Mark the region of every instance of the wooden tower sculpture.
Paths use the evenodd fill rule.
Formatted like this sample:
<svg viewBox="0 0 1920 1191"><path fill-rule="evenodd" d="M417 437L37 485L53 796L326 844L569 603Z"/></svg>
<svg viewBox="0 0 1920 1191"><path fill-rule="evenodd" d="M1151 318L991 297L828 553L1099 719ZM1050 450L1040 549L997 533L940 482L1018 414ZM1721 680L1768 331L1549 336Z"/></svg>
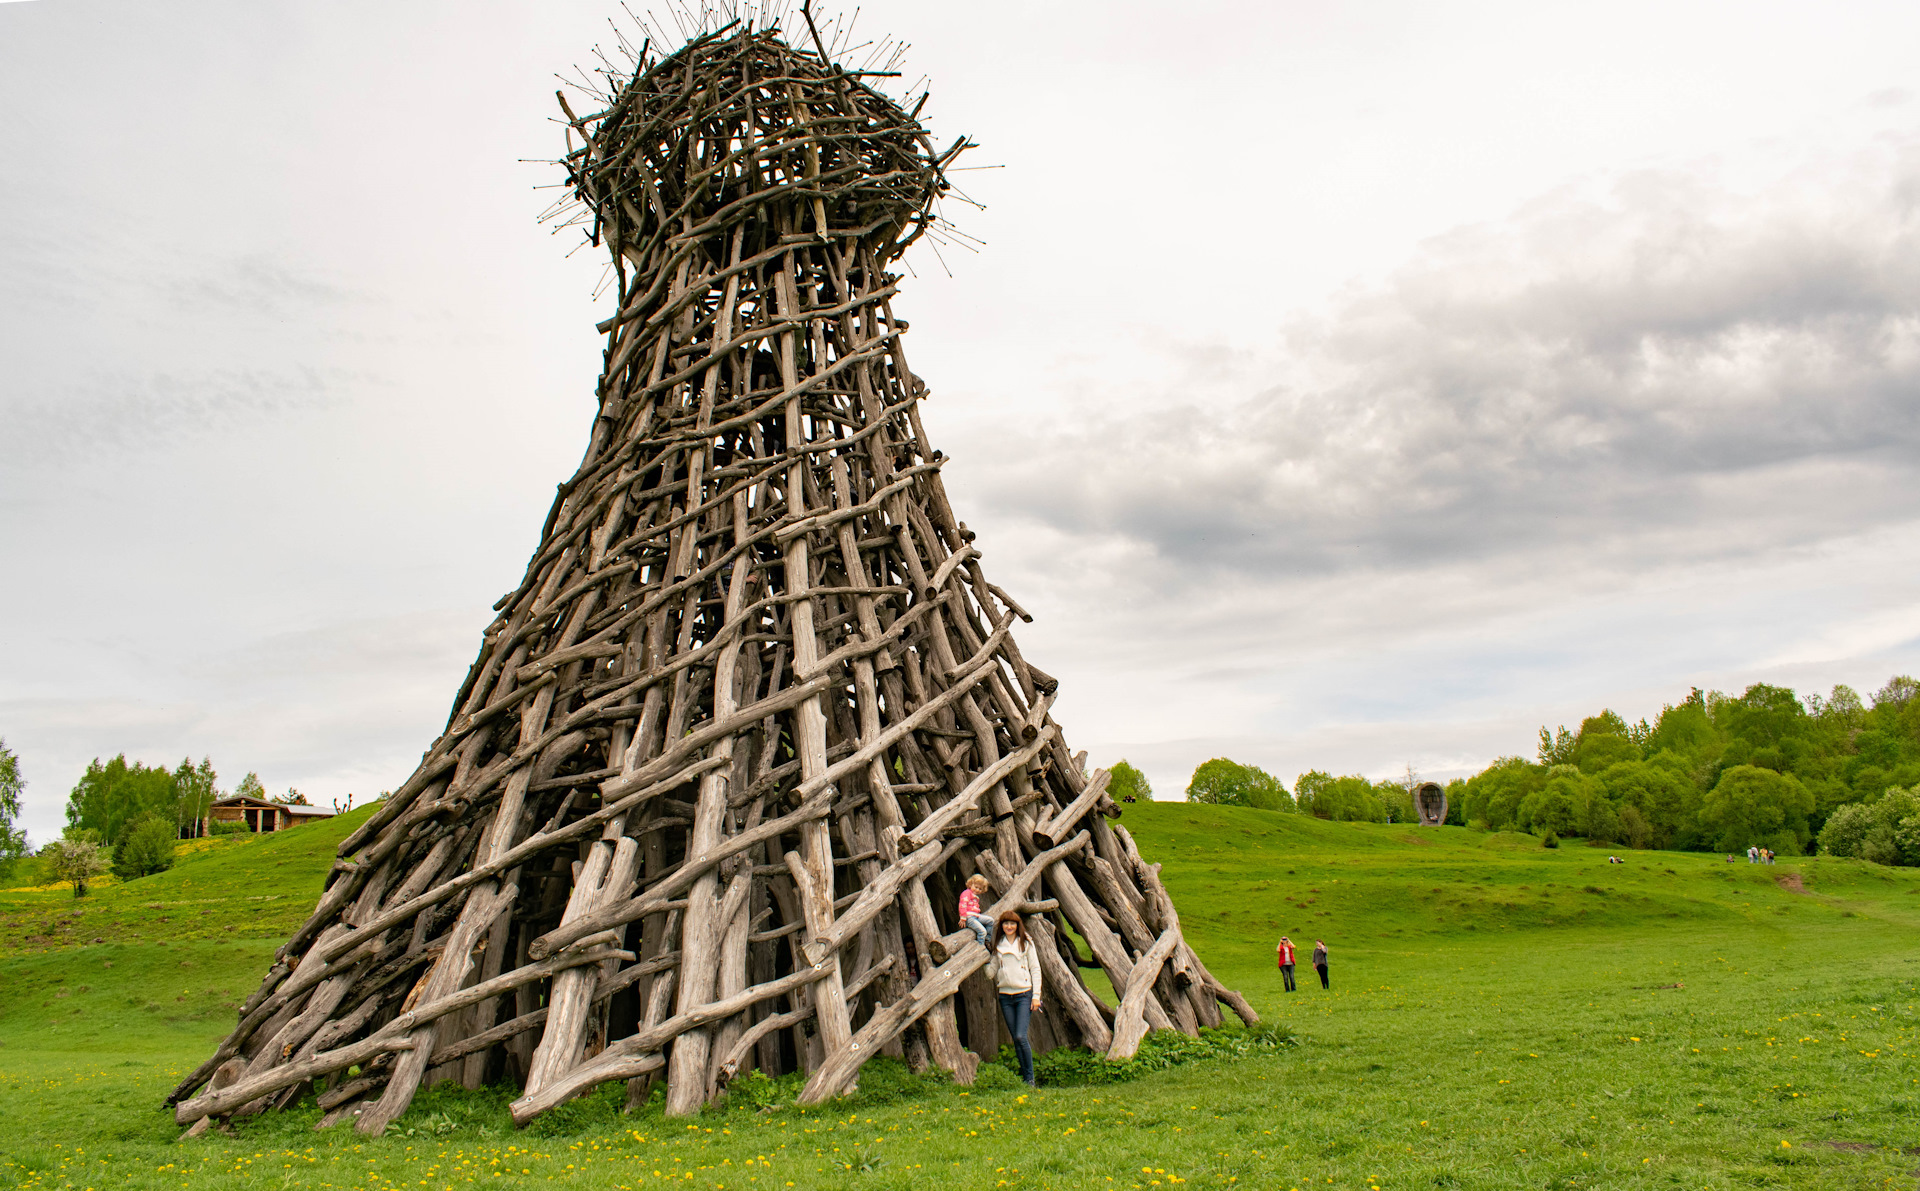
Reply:
<svg viewBox="0 0 1920 1191"><path fill-rule="evenodd" d="M667 1113L697 1112L743 1070L805 1071L804 1103L846 1092L867 1058L888 1054L971 1081L979 1054L997 1054L1002 1030L981 947L955 917L959 884L977 872L991 881L988 911L1024 914L1043 965L1045 1004L1033 1027L1035 1050L1074 1045L1128 1057L1146 1030L1219 1024L1222 999L1250 1024L1255 1014L1190 951L1155 865L1145 863L1105 794L1106 772L1086 776L1049 714L1057 683L1021 655L1009 629L1027 614L984 574L972 534L953 514L916 405L928 391L907 366L890 267L926 226L961 142L939 154L916 119L861 78L765 29L733 28L640 63L596 114L566 119L582 143L565 158L571 185L611 256L619 287L590 440L577 473L562 486L522 583L502 600L442 734L410 778L344 841L313 915L286 943L228 1039L171 1094L178 1122L195 1126L287 1105L314 1091L327 1116L378 1135L429 1081L514 1079L518 1123L613 1079L638 1102L664 1081ZM1109 1008L1079 978L1102 968L1121 1000Z"/></svg>

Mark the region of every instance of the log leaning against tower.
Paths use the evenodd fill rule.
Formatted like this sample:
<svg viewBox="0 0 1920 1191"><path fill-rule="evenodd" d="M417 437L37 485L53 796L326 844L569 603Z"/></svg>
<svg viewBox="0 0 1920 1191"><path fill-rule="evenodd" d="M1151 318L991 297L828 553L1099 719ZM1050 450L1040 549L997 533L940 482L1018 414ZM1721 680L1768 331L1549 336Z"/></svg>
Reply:
<svg viewBox="0 0 1920 1191"><path fill-rule="evenodd" d="M746 1070L807 1072L803 1103L847 1092L867 1058L889 1054L969 1081L1002 1032L983 949L955 918L958 887L975 872L989 878L988 913L1022 913L1043 961L1045 1009L1033 1018L1035 1050L1077 1045L1123 1059L1149 1029L1218 1025L1223 1001L1250 1024L1256 1017L1188 948L1168 892L1118 820L1103 770L1086 777L1049 712L1058 682L1022 656L1010 629L1028 616L988 575L948 500L917 406L928 392L906 363L892 265L928 225L960 142L941 154L914 117L853 73L762 28L710 34L636 68L592 115L568 115L570 181L620 284L589 443L577 472L561 487L522 583L502 599L444 731L413 774L342 845L313 915L284 945L231 1035L169 1098L191 1131L316 1095L326 1118L378 1135L428 1082L515 1080L517 1123L614 1079L639 1103L663 1082L666 1112L694 1113ZM1109 1007L1080 977L1095 967L1120 995Z"/></svg>

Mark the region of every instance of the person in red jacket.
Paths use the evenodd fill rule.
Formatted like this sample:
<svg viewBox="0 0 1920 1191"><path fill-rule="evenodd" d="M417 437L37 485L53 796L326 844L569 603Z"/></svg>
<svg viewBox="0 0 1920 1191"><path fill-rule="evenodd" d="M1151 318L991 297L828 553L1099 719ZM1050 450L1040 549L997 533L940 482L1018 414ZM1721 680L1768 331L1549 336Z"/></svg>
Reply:
<svg viewBox="0 0 1920 1191"><path fill-rule="evenodd" d="M1277 964L1283 976L1285 992L1296 992L1295 975L1295 949L1289 938L1283 935L1277 947Z"/></svg>

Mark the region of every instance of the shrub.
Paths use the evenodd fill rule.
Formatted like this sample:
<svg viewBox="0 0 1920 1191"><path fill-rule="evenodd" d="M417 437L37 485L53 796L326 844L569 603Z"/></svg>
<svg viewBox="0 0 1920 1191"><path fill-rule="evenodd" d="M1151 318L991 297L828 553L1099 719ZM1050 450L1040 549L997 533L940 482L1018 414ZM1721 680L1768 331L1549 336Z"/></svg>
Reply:
<svg viewBox="0 0 1920 1191"><path fill-rule="evenodd" d="M1920 788L1913 790L1892 790L1873 803L1849 803L1836 808L1819 835L1819 850L1835 856L1865 859L1879 864L1912 866L1920 865Z"/></svg>
<svg viewBox="0 0 1920 1191"><path fill-rule="evenodd" d="M153 817L141 821L125 830L115 847L113 855L113 872L123 880L132 880L171 868L174 859L176 844L176 828L164 818Z"/></svg>
<svg viewBox="0 0 1920 1191"><path fill-rule="evenodd" d="M1003 1047L998 1062L982 1064L976 1074L973 1087L980 1090L1010 1090L1025 1087L1018 1073L1017 1056L1012 1067L1005 1065L1006 1057L1014 1054L1012 1047ZM1040 1068L1038 1055L1036 1058L1036 1077Z"/></svg>
<svg viewBox="0 0 1920 1191"><path fill-rule="evenodd" d="M756 1068L735 1079L726 1086L725 1102L727 1107L757 1111L763 1109L775 1108L794 1102L805 1082L806 1074L798 1071L776 1078Z"/></svg>
<svg viewBox="0 0 1920 1191"><path fill-rule="evenodd" d="M1861 803L1847 803L1835 809L1819 833L1818 846L1820 852L1831 856L1852 858L1859 857L1865 840L1877 825L1874 816L1866 805Z"/></svg>
<svg viewBox="0 0 1920 1191"><path fill-rule="evenodd" d="M75 898L87 896L87 881L108 871L109 865L105 849L92 839L73 838L55 841L43 850L55 879L72 883Z"/></svg>
<svg viewBox="0 0 1920 1191"><path fill-rule="evenodd" d="M1037 1081L1046 1086L1087 1086L1130 1081L1151 1072L1211 1058L1237 1058L1278 1051L1298 1045L1298 1039L1282 1025L1265 1022L1250 1028L1202 1029L1196 1039L1172 1030L1154 1031L1143 1039L1133 1059L1111 1063L1095 1051L1063 1047L1034 1057ZM1019 1086L1017 1054L1011 1046L1003 1046L995 1064L982 1064L975 1087ZM989 1077L990 1070L1002 1073L1013 1082L1005 1085L1000 1074Z"/></svg>
<svg viewBox="0 0 1920 1191"><path fill-rule="evenodd" d="M1557 833L1550 828L1546 832L1541 841L1541 847L1550 849L1558 848L1559 844L1559 839Z"/></svg>

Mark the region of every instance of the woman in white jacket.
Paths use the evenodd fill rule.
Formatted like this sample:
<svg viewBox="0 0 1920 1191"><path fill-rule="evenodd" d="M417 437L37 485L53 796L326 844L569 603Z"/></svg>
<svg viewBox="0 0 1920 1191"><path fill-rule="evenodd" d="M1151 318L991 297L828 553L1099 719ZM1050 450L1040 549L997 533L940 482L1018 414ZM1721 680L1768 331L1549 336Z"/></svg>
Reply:
<svg viewBox="0 0 1920 1191"><path fill-rule="evenodd" d="M1014 1042L1023 1080L1030 1085L1036 1085L1029 1037L1030 1013L1042 1007L1042 979L1040 959L1019 915L1013 911L1005 911L997 920L993 975L997 988L1000 1008Z"/></svg>

